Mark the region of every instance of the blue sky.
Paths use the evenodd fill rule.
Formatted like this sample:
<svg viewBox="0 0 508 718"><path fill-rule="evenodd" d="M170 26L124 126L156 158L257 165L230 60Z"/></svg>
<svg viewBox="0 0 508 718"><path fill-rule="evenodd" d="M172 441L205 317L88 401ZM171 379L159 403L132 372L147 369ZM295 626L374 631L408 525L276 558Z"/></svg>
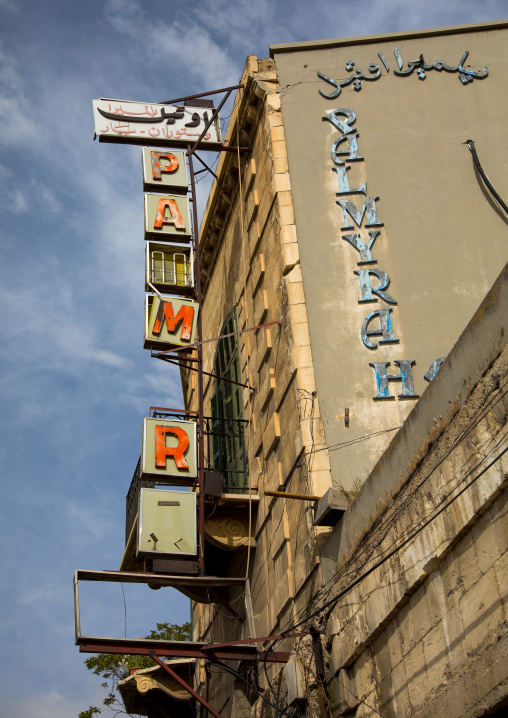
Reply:
<svg viewBox="0 0 508 718"><path fill-rule="evenodd" d="M177 370L153 359L142 349L144 285L143 201L140 148L93 143L92 98L104 97L155 102L237 83L247 54L268 57L268 44L408 30L504 19L505 1L439 0L346 3L339 0L272 2L261 0L190 2L117 0L0 0L0 235L1 363L2 528L5 541L1 557L0 640L2 659L0 718L69 718L102 699L99 680L88 673L74 643L72 580L74 568L118 569L124 546L124 500L141 447L141 425L150 405L181 407L182 401ZM159 621L181 622L188 619L188 600L165 589L154 593L146 587L126 587L128 635L144 635ZM121 636L125 627L120 585L104 586L83 586L84 632ZM205 181L199 186L201 207L207 190Z"/></svg>

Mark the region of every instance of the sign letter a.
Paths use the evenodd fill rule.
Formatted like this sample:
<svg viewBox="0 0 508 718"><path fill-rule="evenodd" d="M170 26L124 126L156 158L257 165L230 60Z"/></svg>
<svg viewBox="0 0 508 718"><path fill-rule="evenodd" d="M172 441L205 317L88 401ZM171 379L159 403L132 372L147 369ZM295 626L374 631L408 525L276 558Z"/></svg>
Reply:
<svg viewBox="0 0 508 718"><path fill-rule="evenodd" d="M166 320L168 333L175 333L180 322L182 323L181 336L181 340L189 341L191 337L191 333L194 314L194 307L185 304L181 306L175 317L174 314L172 304L169 300L168 302L161 301L159 305L152 333L159 336L162 330L164 322Z"/></svg>
<svg viewBox="0 0 508 718"><path fill-rule="evenodd" d="M184 454L189 445L189 438L186 432L181 427L170 427L155 425L155 467L166 469L166 459L171 456L175 461L177 468L181 470L189 470L189 465L185 459ZM175 447L166 447L166 436L173 433L178 439L178 445Z"/></svg>
<svg viewBox="0 0 508 718"><path fill-rule="evenodd" d="M160 229L164 225L173 225L177 229L181 229L185 230L185 225L175 200L170 198L161 197L158 202L154 224L154 229ZM170 214L166 217L166 211Z"/></svg>

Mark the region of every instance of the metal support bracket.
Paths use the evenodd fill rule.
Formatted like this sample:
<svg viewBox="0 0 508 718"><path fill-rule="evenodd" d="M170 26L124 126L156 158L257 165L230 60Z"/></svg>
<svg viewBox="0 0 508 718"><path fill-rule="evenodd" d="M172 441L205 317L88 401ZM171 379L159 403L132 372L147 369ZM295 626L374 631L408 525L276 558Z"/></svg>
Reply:
<svg viewBox="0 0 508 718"><path fill-rule="evenodd" d="M206 700L201 696L174 671L163 661L159 658L157 656L154 651L150 651L149 655L159 665L174 679L186 690L216 718L222 718L222 716L214 710Z"/></svg>

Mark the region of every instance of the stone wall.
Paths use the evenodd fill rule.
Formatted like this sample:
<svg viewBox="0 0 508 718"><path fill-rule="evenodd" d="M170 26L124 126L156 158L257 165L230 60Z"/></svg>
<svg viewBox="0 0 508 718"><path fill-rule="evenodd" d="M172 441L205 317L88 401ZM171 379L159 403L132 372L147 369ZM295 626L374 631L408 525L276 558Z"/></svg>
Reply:
<svg viewBox="0 0 508 718"><path fill-rule="evenodd" d="M265 496L265 489L322 495L332 484L315 386L311 350L288 171L285 139L273 62L249 57L241 81L244 85L237 98L225 142L250 147L250 152L222 154L200 230L200 250L203 256L203 338L217 337L232 307L236 305L239 331L275 321L279 324L239 335L241 382L250 386L242 391L251 492L258 497L251 513L255 549L239 551L229 556L221 568L225 575L245 576L248 564L256 635L270 635L286 626L307 603L320 577L314 537L324 530L312 528L312 502ZM248 637L248 621L235 619L213 601L208 605L194 604L194 639L220 642ZM228 686L232 679L216 673L210 678L209 693L216 693L214 705L228 717L234 702ZM181 372L187 409L197 409L197 379L191 373ZM211 398L215 390L215 378L204 376L204 413L211 416ZM204 344L204 371L212 373L216 342ZM243 620L245 611L240 590L227 598ZM199 689L205 693L203 672ZM311 450L322 449L318 454L307 456Z"/></svg>
<svg viewBox="0 0 508 718"><path fill-rule="evenodd" d="M409 416L404 429L420 450L400 457L403 440L395 440L344 517L344 525L337 529L325 549L329 593L320 599L321 605L337 596L337 600L318 615L325 618L326 646L329 652L330 706L333 714L357 716L375 715L392 716L479 716L508 702L507 638L506 633L508 582L508 531L506 493L508 470L507 416L508 410L508 353L504 333L508 275L505 269L449 356L449 366L420 400L420 409ZM422 414L428 416L440 393L439 402L448 399L448 412L436 416L423 432ZM379 480L403 459L407 469L382 486ZM450 366L455 370L454 382L462 382L462 391L453 396L449 380ZM378 490L375 503L370 495L376 478Z"/></svg>

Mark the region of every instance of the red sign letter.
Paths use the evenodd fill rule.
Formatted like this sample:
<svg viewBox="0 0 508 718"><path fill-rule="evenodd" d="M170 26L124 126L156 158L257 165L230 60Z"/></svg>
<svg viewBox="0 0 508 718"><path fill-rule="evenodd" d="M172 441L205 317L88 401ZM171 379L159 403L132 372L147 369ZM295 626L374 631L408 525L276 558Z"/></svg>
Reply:
<svg viewBox="0 0 508 718"><path fill-rule="evenodd" d="M152 174L153 180L161 180L161 172L168 173L172 173L176 171L179 165L178 158L173 154L154 151L151 151ZM166 166L161 166L161 160L166 160L170 163Z"/></svg>
<svg viewBox="0 0 508 718"><path fill-rule="evenodd" d="M167 329L169 333L175 333L180 322L182 321L181 340L190 341L194 311L194 306L182 305L175 317L171 302L160 301L152 333L156 335L160 335L164 323L164 319L167 323Z"/></svg>
<svg viewBox="0 0 508 718"><path fill-rule="evenodd" d="M154 224L154 228L160 228L164 225L173 225L177 229L181 229L185 230L185 226L176 202L174 199L168 198L160 198L158 202L155 221ZM169 212L169 216L165 216L166 208Z"/></svg>
<svg viewBox="0 0 508 718"><path fill-rule="evenodd" d="M166 461L167 457L173 457L175 461L177 468L181 470L189 470L189 465L183 456L189 445L189 439L187 434L181 427L168 427L157 425L155 427L155 467L166 469ZM173 448L166 446L166 436L173 433L178 439L178 446Z"/></svg>

